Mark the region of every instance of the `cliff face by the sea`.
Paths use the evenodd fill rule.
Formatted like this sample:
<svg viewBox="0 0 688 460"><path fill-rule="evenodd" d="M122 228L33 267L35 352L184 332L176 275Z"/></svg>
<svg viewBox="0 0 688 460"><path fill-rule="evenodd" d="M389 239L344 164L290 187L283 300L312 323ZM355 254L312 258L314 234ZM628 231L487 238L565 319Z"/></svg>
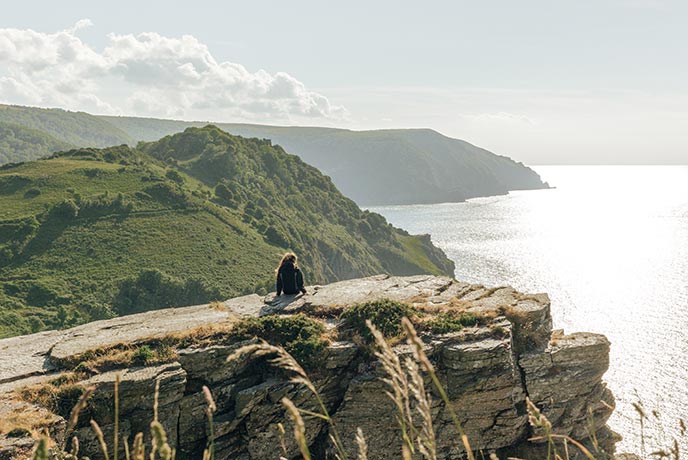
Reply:
<svg viewBox="0 0 688 460"><path fill-rule="evenodd" d="M327 331L335 339L327 344L318 366L309 372L345 442L353 454L357 427L362 429L367 441L369 459L400 458L400 439L394 408L385 391L380 366L368 351L352 341L340 340L334 332L339 326L337 316L324 315L367 300L388 299L424 306L429 311L458 307L487 320L448 334L425 333L422 340L474 450L537 459L541 443L527 441L536 434L529 425L525 401L528 396L552 422L554 432L584 441L590 437L589 426L594 426L596 437L608 452L613 450L613 434L605 424L615 403L602 378L609 364L609 343L604 336L586 333L565 334L552 330L549 299L545 294L526 295L509 288L488 288L433 276L391 277L382 275L309 288L308 295L295 298L284 295L278 302L252 295L217 304L155 311L96 322L63 331L52 331L0 341L0 419L17 420L18 414L34 413L59 442L65 435L64 408L62 417L26 400L27 388L37 388L68 373L64 370L88 355L90 350L149 341L154 337L174 336L201 327L210 328L245 317L301 314L323 317ZM88 374L74 385L98 388L77 428L82 455L100 458L97 440L88 423L90 416L99 422L107 439L112 439L114 424L112 406L115 377L120 373L120 433L132 440L137 432L149 433L156 381L160 382L159 418L179 459L200 458L209 438L203 385L210 387L218 407L215 416L215 458L255 460L298 457L298 448L290 435L290 423L279 400L287 396L300 408L316 410L316 401L305 387L290 382L287 374L267 364L265 359L248 356L227 361L227 357L250 340L181 346L167 362ZM465 453L447 410L439 397L433 396L432 413L437 437L438 457L444 459L462 458ZM330 458L328 424L317 418L306 418L306 434L315 458ZM0 458L18 458L28 455L33 442L28 432L0 433ZM282 453L278 422L286 426L286 453ZM393 348L399 354L410 353L403 341Z"/></svg>

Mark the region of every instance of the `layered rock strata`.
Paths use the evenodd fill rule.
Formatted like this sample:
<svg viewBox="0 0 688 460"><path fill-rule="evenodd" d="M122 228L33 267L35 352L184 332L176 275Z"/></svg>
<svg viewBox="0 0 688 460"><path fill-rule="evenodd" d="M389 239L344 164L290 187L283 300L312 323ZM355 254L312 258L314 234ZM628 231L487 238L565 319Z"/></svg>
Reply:
<svg viewBox="0 0 688 460"><path fill-rule="evenodd" d="M218 304L156 311L92 323L69 330L48 332L0 341L0 417L7 419L32 406L16 398L21 388L59 377L64 362L73 362L89 350L121 343L135 343L247 316L309 314L325 311L341 311L356 303L379 299L398 300L427 309L458 308L490 320L449 334L423 334L427 352L474 449L505 456L517 453L527 459L537 451L539 443L526 441L537 433L529 426L525 400L528 396L553 423L553 432L585 441L590 435L590 426L609 452L614 446L606 423L615 402L601 378L608 367L609 343L604 336L585 333L568 335L552 330L549 298L545 295L524 295L510 288L489 288L434 276L392 277L382 275L309 288L309 295L261 299L255 294ZM226 359L246 341L229 344L194 346L178 350L172 362L154 366L121 369L95 375L77 384L98 388L77 429L82 454L100 459L97 441L87 422L90 417L98 421L107 439L112 439L114 423L112 406L115 378L120 375L120 434L131 440L137 432L148 433L153 413L153 395L157 381L160 387L158 416L179 459L199 458L210 440L203 386L211 388L217 407L214 426L215 458L255 460L298 457L298 448L291 436L290 423L280 400L287 396L301 409L318 410L317 401L305 387L289 381L289 375L257 358ZM392 403L385 394L382 369L370 353L351 341L334 341L328 344L320 365L311 376L346 445L353 451L356 429L361 427L368 443L368 459L400 458L401 441ZM433 393L432 413L440 459L461 459L466 455L449 413L439 397ZM317 418L306 418L306 437L316 458L331 458L328 424ZM17 458L27 454L29 441L14 433L14 439L3 432L0 436L0 457ZM49 425L56 440L64 437L64 418L50 413ZM398 354L409 354L408 346L400 342L394 349ZM327 328L337 328L337 317L327 320ZM279 434L278 423L286 427L286 437Z"/></svg>

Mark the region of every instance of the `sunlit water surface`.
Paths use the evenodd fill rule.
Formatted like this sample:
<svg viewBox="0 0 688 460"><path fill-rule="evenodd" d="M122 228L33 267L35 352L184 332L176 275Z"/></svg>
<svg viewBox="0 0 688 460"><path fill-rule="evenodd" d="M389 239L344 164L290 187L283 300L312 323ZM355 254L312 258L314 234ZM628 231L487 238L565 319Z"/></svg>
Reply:
<svg viewBox="0 0 688 460"><path fill-rule="evenodd" d="M516 192L503 196L471 200L467 203L381 207L371 208L387 217L390 222L413 233L428 233L456 264L456 277L460 280L490 285L509 285L527 292L547 292L551 297L554 326L568 331L591 331L605 334L611 341L611 366L605 377L617 400L617 409L609 424L625 438L618 446L619 451L641 452L639 418L631 403L641 401L651 420L645 422L646 452L650 452L653 444L668 448L673 436L679 436L679 418L688 418L688 166L548 166L533 168L556 189Z"/></svg>

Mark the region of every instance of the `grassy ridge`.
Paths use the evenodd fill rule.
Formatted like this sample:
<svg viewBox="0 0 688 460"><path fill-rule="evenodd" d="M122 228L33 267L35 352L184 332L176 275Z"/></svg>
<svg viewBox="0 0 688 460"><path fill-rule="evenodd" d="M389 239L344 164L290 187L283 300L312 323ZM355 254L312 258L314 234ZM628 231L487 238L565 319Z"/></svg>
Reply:
<svg viewBox="0 0 688 460"><path fill-rule="evenodd" d="M0 168L0 337L71 325L116 314L169 306L173 298L184 298L189 304L272 288L272 271L281 253L289 248L298 252L308 283L321 283L384 272L396 274L429 273L453 274L453 264L425 237L414 237L389 225L382 216L362 210L338 192L328 177L267 141L231 136L214 127L196 128L133 149L125 146L102 149L79 149L57 154L48 159Z"/></svg>
<svg viewBox="0 0 688 460"><path fill-rule="evenodd" d="M73 145L57 139L43 131L7 123L0 122L0 164L20 162L32 160L46 156L56 151L72 148Z"/></svg>
<svg viewBox="0 0 688 460"><path fill-rule="evenodd" d="M133 139L120 129L108 122L97 117L84 112L75 112L58 109L48 109L0 104L0 122L40 131L59 141L75 146L84 147L103 147L128 143L132 143ZM23 161L30 159L25 157Z"/></svg>
<svg viewBox="0 0 688 460"><path fill-rule="evenodd" d="M533 170L504 156L497 155L461 140L450 138L430 129L412 129L357 131L342 129L311 127L288 127L227 123L220 123L218 127L233 135L270 139L331 177L339 190L359 204L372 205L456 202L475 197L504 194L511 190L542 188L546 186ZM64 148L56 142L81 147L104 147L123 144L134 145L139 141L154 141L190 127L201 127L208 123L129 117L94 116L87 113L29 107L0 105L0 122L28 130L17 134L16 130L3 132L0 124L0 164L33 159Z"/></svg>

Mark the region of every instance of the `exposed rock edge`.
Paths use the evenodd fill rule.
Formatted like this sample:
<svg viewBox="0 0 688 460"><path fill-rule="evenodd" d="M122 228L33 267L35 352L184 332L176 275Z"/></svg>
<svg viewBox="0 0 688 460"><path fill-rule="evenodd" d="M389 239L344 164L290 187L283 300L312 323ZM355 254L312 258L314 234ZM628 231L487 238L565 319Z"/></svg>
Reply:
<svg viewBox="0 0 688 460"><path fill-rule="evenodd" d="M0 417L27 404L15 401L13 392L24 386L55 377L61 362L95 348L175 333L240 317L307 312L319 307L346 307L360 302L384 298L427 305L459 304L470 311L493 318L488 326L472 327L455 333L425 337L429 354L475 450L533 459L541 445L526 440L535 434L528 425L525 403L527 395L553 423L553 432L584 440L588 439L591 416L599 443L613 454L614 436L606 424L615 403L602 378L609 365L609 342L602 334L553 332L549 298L546 294L526 295L508 287L490 288L435 276L392 277L380 275L309 288L309 295L262 299L255 294L230 300L222 304L166 309L87 324L74 328L0 340ZM175 363L101 373L83 383L98 387L92 415L101 424L107 440L113 435L112 398L116 373L121 374L120 432L132 439L136 431L149 432L155 382L160 381L159 417L179 458L199 458L208 438L202 385L212 389L217 405L215 433L216 459L276 459L281 449L277 422L281 422L291 433L280 399L286 395L302 408L316 410L315 401L304 387L290 383L287 376L257 359L227 362L226 358L243 343L236 344L179 350ZM352 342L334 342L328 346L324 363L312 376L347 445L353 450L356 428L361 426L368 442L370 460L398 457L400 443L393 408L385 393L377 363ZM465 454L445 407L434 397L433 412L439 459L463 458ZM307 419L306 430L316 458L328 458L328 426L319 419ZM30 441L0 435L0 459L26 456ZM82 454L99 458L97 442L84 416L78 432ZM55 437L64 436L64 419L53 415L51 431ZM297 447L287 434L285 458L297 457ZM394 347L398 353L409 353L404 344Z"/></svg>

